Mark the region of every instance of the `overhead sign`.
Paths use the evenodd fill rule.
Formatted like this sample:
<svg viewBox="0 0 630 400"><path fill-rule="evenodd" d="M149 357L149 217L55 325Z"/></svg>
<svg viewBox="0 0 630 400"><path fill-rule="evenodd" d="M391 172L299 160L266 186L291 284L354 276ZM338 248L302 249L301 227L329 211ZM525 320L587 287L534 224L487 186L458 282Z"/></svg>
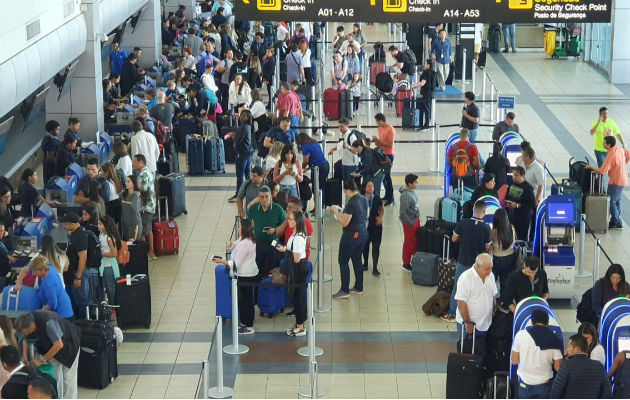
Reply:
<svg viewBox="0 0 630 400"><path fill-rule="evenodd" d="M515 103L515 97L502 96L498 96L498 108L503 109L514 109Z"/></svg>
<svg viewBox="0 0 630 400"><path fill-rule="evenodd" d="M453 22L478 22L489 23L500 22L523 23L560 22L611 22L612 0L342 0L235 0L235 12L241 20L305 21L357 22L355 21L387 22L434 23L438 21Z"/></svg>

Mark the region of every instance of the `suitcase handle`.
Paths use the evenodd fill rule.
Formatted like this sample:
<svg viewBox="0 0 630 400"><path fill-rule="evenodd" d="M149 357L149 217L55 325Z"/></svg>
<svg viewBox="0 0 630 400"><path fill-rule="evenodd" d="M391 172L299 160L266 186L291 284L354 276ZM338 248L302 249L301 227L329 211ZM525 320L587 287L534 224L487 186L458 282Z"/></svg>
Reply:
<svg viewBox="0 0 630 400"><path fill-rule="evenodd" d="M20 294L20 291L15 291L14 288L11 288L11 290L9 290L7 298L8 303L10 304L10 299L15 298L15 300L14 311L18 311L18 307ZM9 310L9 307L6 307L7 311Z"/></svg>
<svg viewBox="0 0 630 400"><path fill-rule="evenodd" d="M464 346L464 337L466 330L466 325L473 325L472 342L471 354L474 355L475 348L476 332L476 323L472 321L463 321L462 324L461 336L460 347L460 354L464 354L463 350Z"/></svg>
<svg viewBox="0 0 630 400"><path fill-rule="evenodd" d="M595 185L594 181L596 180L596 176L594 175L599 175L599 173L595 171L590 171L590 194L592 195L596 194L595 191ZM600 177L599 182L599 194L603 193L603 178Z"/></svg>
<svg viewBox="0 0 630 400"><path fill-rule="evenodd" d="M443 238L443 248L442 255L444 260L448 261L450 258L450 237L449 239L448 235L444 235Z"/></svg>
<svg viewBox="0 0 630 400"><path fill-rule="evenodd" d="M165 220L168 221L169 219L168 200L166 196L158 196L157 199L157 206L158 222L161 222L160 200L164 200L165 204Z"/></svg>
<svg viewBox="0 0 630 400"><path fill-rule="evenodd" d="M497 400L497 378L500 376L505 376L506 380L506 399L509 399L510 385L510 376L508 372L495 372L493 378L493 387L494 385L493 398Z"/></svg>

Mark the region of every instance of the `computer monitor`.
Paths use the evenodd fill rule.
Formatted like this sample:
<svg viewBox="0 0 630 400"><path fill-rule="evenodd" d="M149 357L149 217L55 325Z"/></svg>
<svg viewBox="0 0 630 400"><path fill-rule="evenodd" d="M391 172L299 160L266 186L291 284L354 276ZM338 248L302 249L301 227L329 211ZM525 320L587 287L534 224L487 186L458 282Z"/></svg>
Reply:
<svg viewBox="0 0 630 400"><path fill-rule="evenodd" d="M510 162L510 166L514 167L518 165L517 164L516 162L519 156L520 158L521 154L520 152L508 152L506 155L506 157L509 161Z"/></svg>
<svg viewBox="0 0 630 400"><path fill-rule="evenodd" d="M155 90L157 88L155 79L154 79L149 76L145 76L145 81L146 85L150 87Z"/></svg>
<svg viewBox="0 0 630 400"><path fill-rule="evenodd" d="M576 219L575 206L574 202L549 202L546 217L546 224L560 224L567 225L574 224Z"/></svg>
<svg viewBox="0 0 630 400"><path fill-rule="evenodd" d="M618 339L617 345L618 349L617 347L618 352L626 351L630 351L630 336L620 336Z"/></svg>
<svg viewBox="0 0 630 400"><path fill-rule="evenodd" d="M22 127L22 132L29 126L39 117L49 89L49 86L46 86L32 98L32 100L28 103L24 109L24 123Z"/></svg>

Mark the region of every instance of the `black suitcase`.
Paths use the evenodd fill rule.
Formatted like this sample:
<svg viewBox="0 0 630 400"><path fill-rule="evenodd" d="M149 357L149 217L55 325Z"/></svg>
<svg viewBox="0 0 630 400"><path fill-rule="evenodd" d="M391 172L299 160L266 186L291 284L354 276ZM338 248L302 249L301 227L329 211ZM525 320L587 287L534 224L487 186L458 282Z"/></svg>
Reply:
<svg viewBox="0 0 630 400"><path fill-rule="evenodd" d="M122 266L121 275L132 274L130 275L141 274L149 275L148 260L148 254L147 256L148 246L146 242L137 241L132 244L128 245L129 253L129 261L126 265Z"/></svg>
<svg viewBox="0 0 630 400"><path fill-rule="evenodd" d="M157 161L157 173L161 175L165 176L172 173L179 173L179 160L177 152L174 141L170 137L166 144L165 144Z"/></svg>
<svg viewBox="0 0 630 400"><path fill-rule="evenodd" d="M446 385L446 399L471 399L482 398L483 392L483 357L474 354L475 350L476 340L474 330L472 340L472 352L467 354L463 352L464 336L465 329L462 326L462 335L459 343L461 343L460 351L451 353L448 355Z"/></svg>
<svg viewBox="0 0 630 400"><path fill-rule="evenodd" d="M84 320L75 320L75 324L81 329L81 345L79 358L79 362L81 366L78 371L77 383L81 386L103 389L113 382L118 375L117 362L117 350L113 326L109 319L109 310L102 310L99 314L99 306L94 307L96 310L95 316L96 320L90 320L90 306L88 306L86 315L88 319Z"/></svg>
<svg viewBox="0 0 630 400"><path fill-rule="evenodd" d="M173 173L160 177L158 181L159 195L167 197L168 207L171 217L175 217L183 213L187 215L185 192L185 175L178 173Z"/></svg>
<svg viewBox="0 0 630 400"><path fill-rule="evenodd" d="M514 391L513 391L510 383L509 372L505 371L495 372L488 380L486 384L486 390L485 399L505 399L514 398Z"/></svg>
<svg viewBox="0 0 630 400"><path fill-rule="evenodd" d="M186 153L187 147L186 145L187 137L193 135L202 133L202 128L194 119L180 118L178 123L174 129L174 134L176 142L180 152Z"/></svg>
<svg viewBox="0 0 630 400"><path fill-rule="evenodd" d="M353 99L350 90L342 90L340 93L340 109L339 118L345 118L352 121L353 113Z"/></svg>
<svg viewBox="0 0 630 400"><path fill-rule="evenodd" d="M187 159L188 163L189 175L203 175L204 171L204 156L203 139L191 136L187 136L186 143Z"/></svg>
<svg viewBox="0 0 630 400"><path fill-rule="evenodd" d="M148 275L140 275L132 279L131 285L127 285L126 279L122 279L116 283L116 301L119 306L117 313L118 328L125 329L131 326L142 326L148 329L151 324L151 303L150 284Z"/></svg>
<svg viewBox="0 0 630 400"><path fill-rule="evenodd" d="M496 23L494 24L490 24L488 34L489 42L488 51L494 53L498 53L500 48L501 29L500 24Z"/></svg>
<svg viewBox="0 0 630 400"><path fill-rule="evenodd" d="M451 238L456 224L449 222L428 217L426 223L417 231L418 247L418 252L425 252L439 255L443 255L444 236ZM450 247L449 252L450 257L457 260L459 245L457 242L452 242L450 239L448 242Z"/></svg>
<svg viewBox="0 0 630 400"><path fill-rule="evenodd" d="M343 205L342 198L342 180L333 178L326 180L324 190L324 207L335 205L341 206Z"/></svg>
<svg viewBox="0 0 630 400"><path fill-rule="evenodd" d="M224 145L225 162L234 163L236 160L236 151L234 139L229 136L226 140L226 135L230 132L234 132L239 129L236 127L222 127L220 132L220 136L223 141Z"/></svg>
<svg viewBox="0 0 630 400"><path fill-rule="evenodd" d="M402 124L403 130L416 130L420 128L420 111L416 107L415 102L416 100L412 98L408 98L403 100L403 105Z"/></svg>

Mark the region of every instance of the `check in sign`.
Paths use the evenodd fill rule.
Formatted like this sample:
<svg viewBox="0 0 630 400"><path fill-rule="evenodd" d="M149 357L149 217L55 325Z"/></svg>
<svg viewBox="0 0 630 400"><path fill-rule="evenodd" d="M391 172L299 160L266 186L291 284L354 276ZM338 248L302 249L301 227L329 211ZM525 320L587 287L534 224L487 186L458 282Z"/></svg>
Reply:
<svg viewBox="0 0 630 400"><path fill-rule="evenodd" d="M514 109L515 103L515 97L503 96L499 96L498 101L498 108L503 109Z"/></svg>

